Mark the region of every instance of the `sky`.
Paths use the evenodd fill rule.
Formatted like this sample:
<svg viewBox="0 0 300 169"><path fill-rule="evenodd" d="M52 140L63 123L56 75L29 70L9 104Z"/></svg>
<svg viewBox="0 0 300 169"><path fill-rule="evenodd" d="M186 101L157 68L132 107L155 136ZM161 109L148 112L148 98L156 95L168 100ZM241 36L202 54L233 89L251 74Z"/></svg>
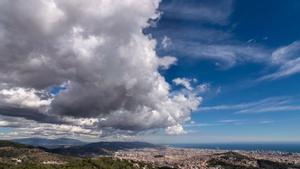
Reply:
<svg viewBox="0 0 300 169"><path fill-rule="evenodd" d="M114 1L110 0L96 1L74 0L38 0L18 1L2 0L0 7L0 136L7 139L23 137L70 137L85 140L139 140L157 143L209 143L232 142L300 142L300 136L300 86L300 7L300 2L296 0L246 0L242 1L232 0L134 0Z"/></svg>

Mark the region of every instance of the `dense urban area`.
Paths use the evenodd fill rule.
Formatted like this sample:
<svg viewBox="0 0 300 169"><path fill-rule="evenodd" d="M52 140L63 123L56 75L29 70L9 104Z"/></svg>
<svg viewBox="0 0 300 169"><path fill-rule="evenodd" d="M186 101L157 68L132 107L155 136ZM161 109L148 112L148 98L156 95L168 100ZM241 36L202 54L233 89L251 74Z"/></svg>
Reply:
<svg viewBox="0 0 300 169"><path fill-rule="evenodd" d="M169 148L165 148L163 149L147 149L131 150L119 151L114 154L114 157L118 159L122 159L139 162L144 162L152 165L153 166L168 166L183 169L203 169L226 168L243 168L247 169L262 168L276 168L276 167L281 169L286 168L300 168L300 154L273 152L244 151L235 151L217 150L195 149Z"/></svg>
<svg viewBox="0 0 300 169"><path fill-rule="evenodd" d="M294 153L273 152L253 151L232 151L222 150L200 149L176 148L160 146L141 142L102 142L71 146L58 146L51 145L52 148L22 144L10 141L0 141L0 169L300 169L300 153Z"/></svg>

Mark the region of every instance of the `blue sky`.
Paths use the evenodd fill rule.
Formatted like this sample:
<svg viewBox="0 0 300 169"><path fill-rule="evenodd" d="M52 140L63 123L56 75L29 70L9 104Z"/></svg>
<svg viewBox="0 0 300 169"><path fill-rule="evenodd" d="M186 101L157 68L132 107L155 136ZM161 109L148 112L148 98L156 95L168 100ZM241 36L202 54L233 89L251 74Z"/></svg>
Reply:
<svg viewBox="0 0 300 169"><path fill-rule="evenodd" d="M157 50L160 55L168 55L177 57L178 61L176 65L167 70L162 72L167 80L172 84L172 79L177 77L196 78L199 83L209 84L209 90L201 94L203 101L199 109L192 114L192 124L186 124L187 131L191 131L190 137L203 142L211 142L213 136L225 141L243 141L247 138L251 141L299 141L300 115L300 66L297 60L300 56L300 46L298 40L300 40L300 2L296 0L289 0L285 1L279 0L270 1L252 0L239 1L221 0L188 0L164 0L159 7L163 14L155 27L145 31L157 39L159 44Z"/></svg>
<svg viewBox="0 0 300 169"><path fill-rule="evenodd" d="M118 139L136 139L159 143L240 142L289 142L300 141L300 87L300 0L294 0L142 0L103 1L67 0L44 1L40 0L17 1L3 0L0 6L0 136L5 138L26 137L71 137L85 140Z"/></svg>

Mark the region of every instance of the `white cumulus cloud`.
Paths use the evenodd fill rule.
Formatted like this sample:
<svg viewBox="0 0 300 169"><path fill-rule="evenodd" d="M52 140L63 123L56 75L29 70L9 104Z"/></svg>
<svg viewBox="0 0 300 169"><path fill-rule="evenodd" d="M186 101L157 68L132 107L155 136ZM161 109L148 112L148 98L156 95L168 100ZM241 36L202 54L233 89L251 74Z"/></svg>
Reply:
<svg viewBox="0 0 300 169"><path fill-rule="evenodd" d="M177 131L183 130L181 125L190 119L190 113L199 107L201 98L191 93L183 95L180 91L174 93L165 79L159 72L160 67L166 69L177 61L171 56L159 57L156 52L156 40L144 34L143 29L151 25L149 20L158 18L160 14L157 10L160 0L125 0L121 1L105 0L90 1L80 0L31 0L23 1L1 0L0 5L0 93L1 97L0 114L10 116L32 120L43 123L43 127L37 128L37 131L52 127L45 124L56 125L55 129L65 132L70 131L74 133L98 133L107 128L118 130L129 130L137 132L149 129L166 128L168 133L179 133L177 132L168 132L175 126ZM66 89L55 94L51 94L49 89L63 85Z"/></svg>

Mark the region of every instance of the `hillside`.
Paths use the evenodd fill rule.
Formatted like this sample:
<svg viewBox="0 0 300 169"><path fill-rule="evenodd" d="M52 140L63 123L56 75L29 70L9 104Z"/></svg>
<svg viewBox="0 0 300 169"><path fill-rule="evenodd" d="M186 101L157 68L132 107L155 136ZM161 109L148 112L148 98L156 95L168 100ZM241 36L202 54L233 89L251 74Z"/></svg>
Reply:
<svg viewBox="0 0 300 169"><path fill-rule="evenodd" d="M209 167L215 167L217 168L221 166L222 168L227 169L299 169L300 167L299 165L288 163L277 162L264 159L261 159L251 158L241 154L233 152L226 152L228 153L224 153L213 155L209 161L207 162Z"/></svg>
<svg viewBox="0 0 300 169"><path fill-rule="evenodd" d="M148 143L142 142L98 142L96 143L92 143L80 146L75 146L64 148L58 148L49 150L50 152L59 154L77 156L90 156L105 155L109 155L116 151L121 150L129 149L148 148L159 148L160 146Z"/></svg>
<svg viewBox="0 0 300 169"><path fill-rule="evenodd" d="M67 148L49 149L30 146L7 141L0 141L0 169L143 169L173 169L172 167L183 169L201 165L203 168L212 169L220 168L225 169L300 169L300 164L296 161L299 159L298 155L282 155L278 158L276 154L269 154L268 157L261 158L260 153L253 154L249 153L229 152L207 151L199 150L198 155L195 150L186 149L162 148L152 144L140 142L103 142L93 143L81 146L76 146ZM124 150L118 152L117 155L106 157L100 157L96 155L109 155L118 150ZM134 149L136 148L159 148L157 149Z"/></svg>
<svg viewBox="0 0 300 169"><path fill-rule="evenodd" d="M31 145L37 147L54 148L66 147L73 146L83 145L87 143L75 139L65 138L50 139L42 138L24 138L22 139L15 139L10 141L14 142L29 145Z"/></svg>
<svg viewBox="0 0 300 169"><path fill-rule="evenodd" d="M9 141L0 141L0 168L4 166L9 167L7 166L18 164L36 163L37 164L49 161L54 161L58 163L65 163L65 161L70 159L69 157L65 157L60 155L49 153L45 151L41 148L37 148L29 145L27 145L16 143Z"/></svg>
<svg viewBox="0 0 300 169"><path fill-rule="evenodd" d="M114 159L109 157L87 158L82 158L65 156L47 152L42 149L29 146L22 144L15 143L10 141L0 141L0 169L136 169L145 168L146 164L138 163L140 164L129 162L131 161ZM146 169L155 169L149 165L147 165Z"/></svg>
<svg viewBox="0 0 300 169"><path fill-rule="evenodd" d="M4 147L8 147L21 148L28 148L32 147L32 146L19 143L17 143L10 141L4 140L0 140L0 148Z"/></svg>

